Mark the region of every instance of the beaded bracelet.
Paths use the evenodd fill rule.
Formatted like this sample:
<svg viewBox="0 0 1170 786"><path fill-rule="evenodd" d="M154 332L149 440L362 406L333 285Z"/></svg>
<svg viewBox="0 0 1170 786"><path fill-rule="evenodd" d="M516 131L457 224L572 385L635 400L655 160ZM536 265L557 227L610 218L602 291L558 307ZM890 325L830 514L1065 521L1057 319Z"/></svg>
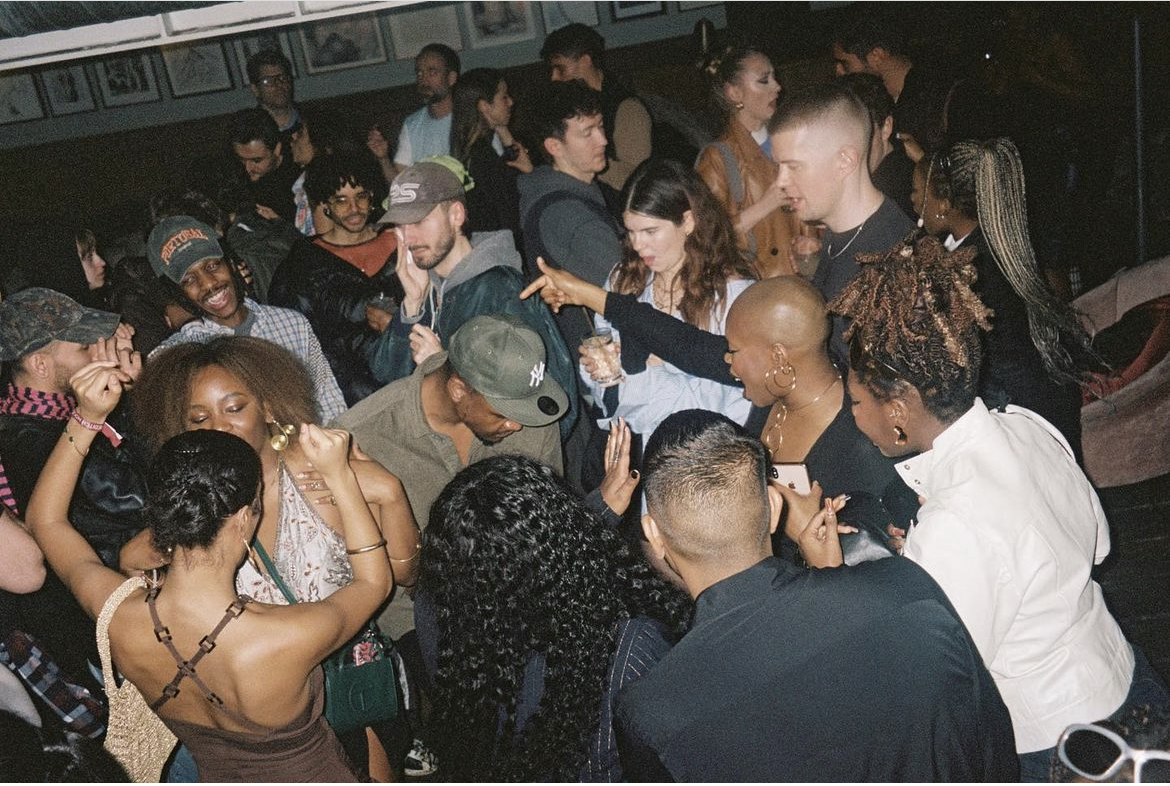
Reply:
<svg viewBox="0 0 1170 786"><path fill-rule="evenodd" d="M387 542L385 538L383 538L378 541L367 546L354 549L347 549L346 552L349 555L355 555L376 550L385 546Z"/></svg>

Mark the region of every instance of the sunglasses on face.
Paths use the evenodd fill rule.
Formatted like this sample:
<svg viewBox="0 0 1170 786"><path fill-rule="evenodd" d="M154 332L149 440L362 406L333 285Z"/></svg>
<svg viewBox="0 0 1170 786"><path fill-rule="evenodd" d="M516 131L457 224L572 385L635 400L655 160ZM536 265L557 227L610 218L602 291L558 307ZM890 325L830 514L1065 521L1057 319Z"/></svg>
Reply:
<svg viewBox="0 0 1170 786"><path fill-rule="evenodd" d="M1094 781L1103 781L1115 777L1127 762L1133 762L1133 783L1170 782L1170 751L1156 750L1135 750L1120 736L1111 730L1092 724L1074 724L1065 730L1057 745L1057 754L1061 763L1078 776Z"/></svg>

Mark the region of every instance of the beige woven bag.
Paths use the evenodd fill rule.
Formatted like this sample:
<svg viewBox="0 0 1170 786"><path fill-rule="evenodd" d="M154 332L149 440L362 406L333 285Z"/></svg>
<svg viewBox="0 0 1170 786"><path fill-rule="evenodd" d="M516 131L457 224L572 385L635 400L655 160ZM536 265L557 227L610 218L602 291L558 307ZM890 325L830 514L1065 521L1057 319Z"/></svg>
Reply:
<svg viewBox="0 0 1170 786"><path fill-rule="evenodd" d="M156 783L161 781L163 768L176 742L176 738L147 704L136 687L126 679L118 687L112 669L108 628L113 614L127 596L136 590L146 588L146 580L140 577L127 580L114 591L104 604L97 621L97 641L109 711L105 748L125 769L133 782L145 782Z"/></svg>

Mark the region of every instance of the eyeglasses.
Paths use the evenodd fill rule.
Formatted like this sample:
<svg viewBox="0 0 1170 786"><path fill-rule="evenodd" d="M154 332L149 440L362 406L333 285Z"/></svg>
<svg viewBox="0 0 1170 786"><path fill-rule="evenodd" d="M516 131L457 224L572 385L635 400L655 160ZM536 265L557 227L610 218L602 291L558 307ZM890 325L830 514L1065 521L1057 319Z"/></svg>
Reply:
<svg viewBox="0 0 1170 786"><path fill-rule="evenodd" d="M374 195L369 191L360 191L351 198L344 196L336 196L330 197L327 201L331 208L336 209L346 209L352 203L362 210L369 209L373 201Z"/></svg>
<svg viewBox="0 0 1170 786"><path fill-rule="evenodd" d="M1133 778L1135 783L1148 782L1170 782L1170 751L1156 750L1136 750L1130 747L1122 737L1110 730L1094 724L1073 724L1065 730L1056 746L1059 760L1075 774L1093 781L1103 781L1114 777L1127 762L1133 762L1134 767Z"/></svg>
<svg viewBox="0 0 1170 786"><path fill-rule="evenodd" d="M281 74L277 75L260 77L256 80L259 85L266 87L270 87L279 84L284 85L291 84L291 77L286 74Z"/></svg>

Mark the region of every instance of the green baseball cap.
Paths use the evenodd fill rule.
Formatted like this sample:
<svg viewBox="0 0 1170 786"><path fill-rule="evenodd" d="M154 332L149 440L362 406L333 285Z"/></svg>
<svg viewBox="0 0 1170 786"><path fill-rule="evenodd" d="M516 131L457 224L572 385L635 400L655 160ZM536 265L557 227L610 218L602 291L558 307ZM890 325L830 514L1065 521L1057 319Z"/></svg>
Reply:
<svg viewBox="0 0 1170 786"><path fill-rule="evenodd" d="M16 360L42 348L55 340L87 345L112 336L121 318L117 314L84 307L64 294L49 289L37 287L20 291L0 303L0 361Z"/></svg>
<svg viewBox="0 0 1170 786"><path fill-rule="evenodd" d="M499 413L523 426L536 427L548 425L563 416L568 410L567 396L560 386L546 371L546 350L540 335L526 325L521 318L511 315L480 315L466 322L451 338L447 357L453 369Z"/></svg>
<svg viewBox="0 0 1170 786"><path fill-rule="evenodd" d="M157 276L166 276L176 283L181 283L184 275L191 266L208 258L224 258L224 253L213 228L188 216L172 216L162 220L151 232L147 244L148 259Z"/></svg>

